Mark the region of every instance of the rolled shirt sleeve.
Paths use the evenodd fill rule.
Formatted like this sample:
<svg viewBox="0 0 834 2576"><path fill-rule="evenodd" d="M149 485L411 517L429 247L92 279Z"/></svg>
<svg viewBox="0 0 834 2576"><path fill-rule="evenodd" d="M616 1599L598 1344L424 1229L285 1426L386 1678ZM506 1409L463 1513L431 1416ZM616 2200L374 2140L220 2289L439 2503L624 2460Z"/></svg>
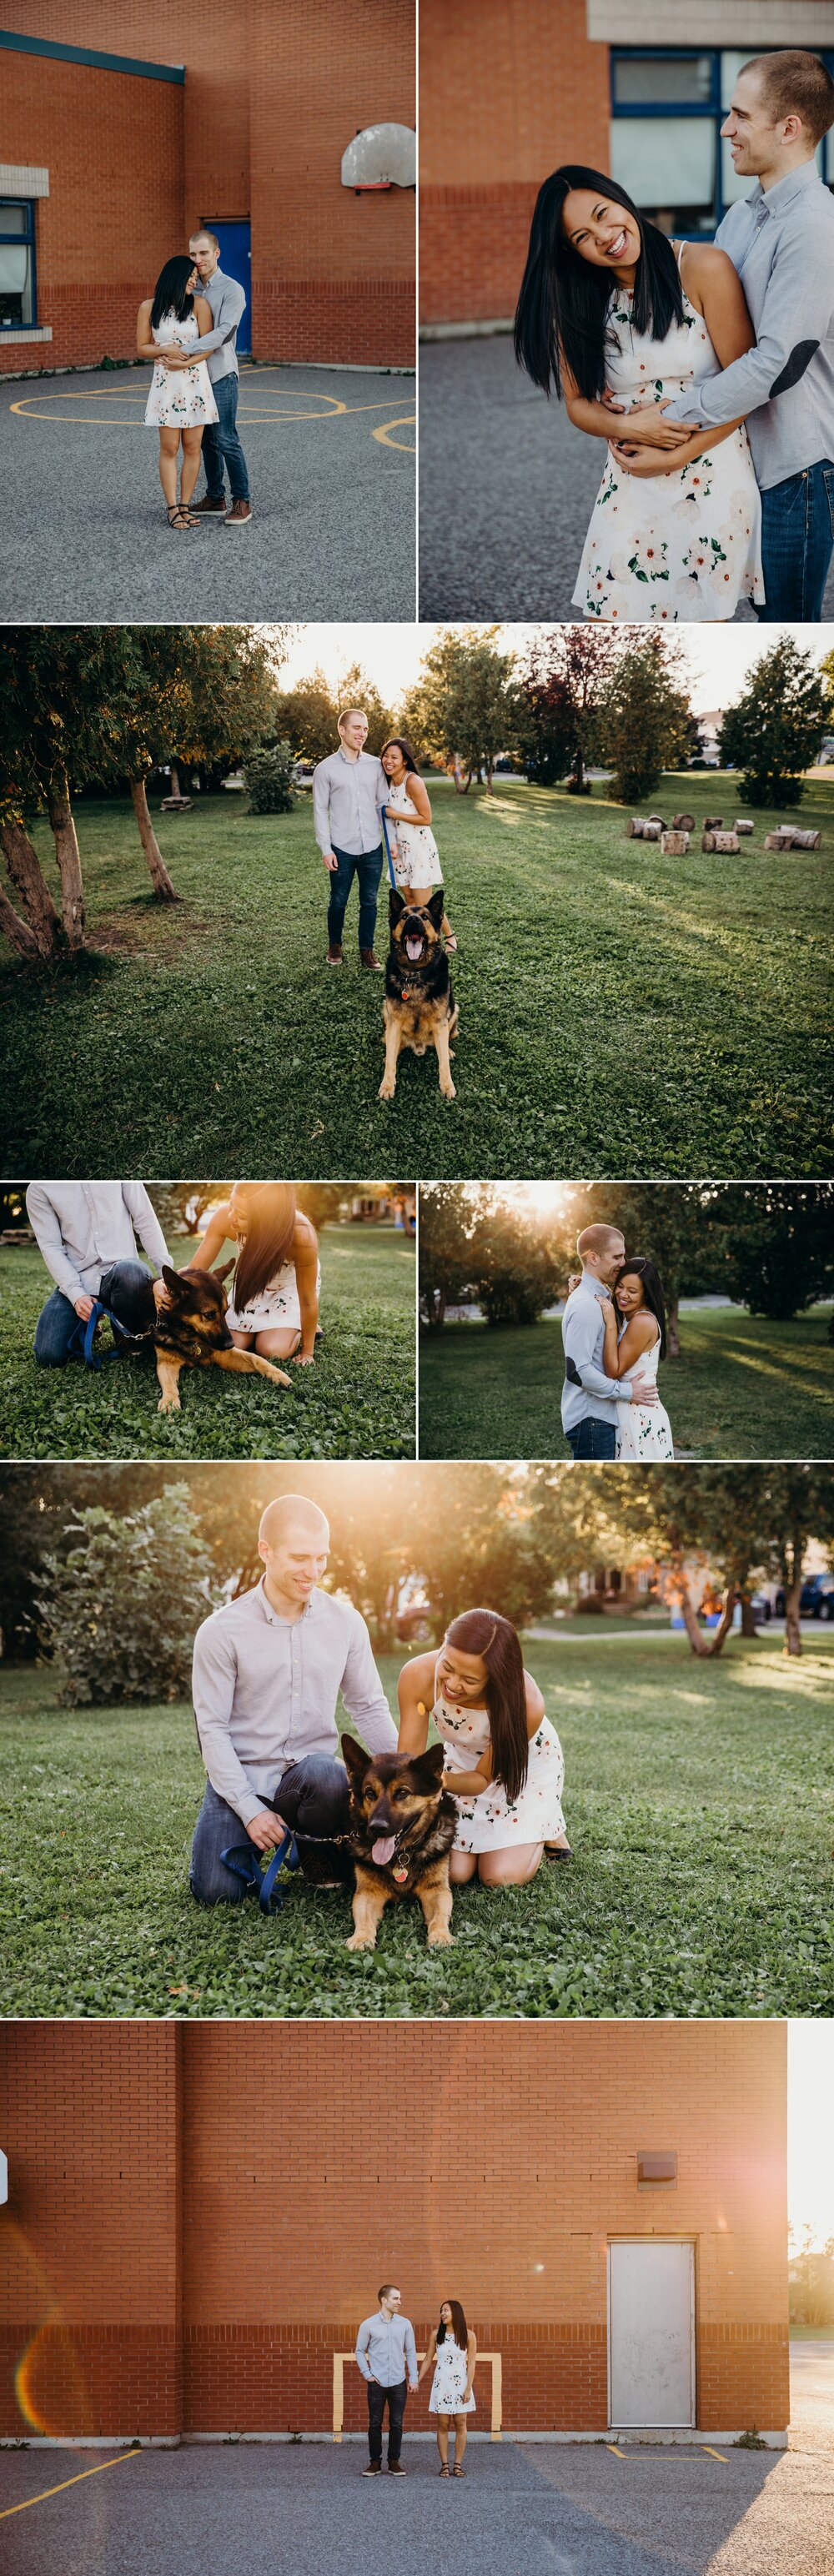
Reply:
<svg viewBox="0 0 834 2576"><path fill-rule="evenodd" d="M27 1213L45 1264L57 1287L72 1304L85 1293L83 1281L67 1253L62 1236L59 1218L44 1186L31 1182L25 1193Z"/></svg>
<svg viewBox="0 0 834 2576"><path fill-rule="evenodd" d="M358 1612L353 1612L353 1633L341 1681L341 1692L346 1707L370 1753L391 1753L397 1750L397 1733L376 1667L366 1623Z"/></svg>
<svg viewBox="0 0 834 2576"><path fill-rule="evenodd" d="M591 1298L583 1295L563 1317L563 1346L565 1358L572 1361L582 1385L588 1394L614 1401L631 1396L631 1378L621 1380L610 1379L594 1360L593 1355L597 1326Z"/></svg>
<svg viewBox="0 0 834 2576"><path fill-rule="evenodd" d="M164 1262L171 1266L167 1245L149 1195L144 1185L134 1182L127 1182L122 1185L123 1200L137 1236L150 1260L160 1271Z"/></svg>
<svg viewBox="0 0 834 2576"><path fill-rule="evenodd" d="M231 1739L230 1724L236 1674L235 1652L225 1638L221 1621L212 1618L197 1631L193 1656L193 1703L198 1736L207 1776L218 1795L238 1814L245 1828L262 1807L263 1801L250 1786Z"/></svg>
<svg viewBox="0 0 834 2576"><path fill-rule="evenodd" d="M665 407L665 417L697 427L720 426L754 412L798 383L819 346L831 331L834 283L830 275L823 286L817 261L809 261L807 250L799 238L780 245L767 289L756 345L720 373L706 378L679 395Z"/></svg>

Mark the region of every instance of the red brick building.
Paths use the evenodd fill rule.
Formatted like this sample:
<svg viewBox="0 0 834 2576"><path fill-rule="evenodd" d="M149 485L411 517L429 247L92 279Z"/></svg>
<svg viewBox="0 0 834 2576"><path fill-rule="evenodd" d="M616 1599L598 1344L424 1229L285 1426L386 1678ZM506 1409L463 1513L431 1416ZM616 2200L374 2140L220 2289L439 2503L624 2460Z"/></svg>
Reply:
<svg viewBox="0 0 834 2576"><path fill-rule="evenodd" d="M734 192L747 193L750 183L737 181L719 131L737 70L752 54L780 46L812 46L834 67L833 0L701 0L696 13L670 9L668 0L454 0L420 0L420 308L425 325L507 319L515 309L536 193L543 179L562 162L581 163L617 177L640 206L677 232L710 238ZM834 184L834 142L829 137L821 166Z"/></svg>
<svg viewBox="0 0 834 2576"><path fill-rule="evenodd" d="M357 130L377 121L414 125L414 0L236 0L205 0L192 23L158 0L20 0L13 34L0 35L3 108L0 174L0 368L16 373L134 356L137 305L152 291L161 266L202 222L217 230L229 268L251 287L251 351L258 360L413 365L415 192L395 186L359 195L341 185L341 156Z"/></svg>
<svg viewBox="0 0 834 2576"><path fill-rule="evenodd" d="M731 2433L753 2426L778 2437L788 2422L784 2024L118 2024L6 2024L0 2040L0 2096L10 2199L0 2214L0 2435L117 2437L331 2430L334 2352L347 2351L382 2279L397 2277L423 2346L444 2295L460 2296L482 2349L502 2355L505 2430L599 2435L610 2425ZM345 2428L362 2428L364 2391L352 2364L345 2374ZM662 2385L642 2336L646 2322L663 2337ZM487 2370L476 2381L479 2427L490 2426ZM454 2148L454 2253L448 2243L450 2139ZM425 2385L407 2418L413 2431L428 2426Z"/></svg>

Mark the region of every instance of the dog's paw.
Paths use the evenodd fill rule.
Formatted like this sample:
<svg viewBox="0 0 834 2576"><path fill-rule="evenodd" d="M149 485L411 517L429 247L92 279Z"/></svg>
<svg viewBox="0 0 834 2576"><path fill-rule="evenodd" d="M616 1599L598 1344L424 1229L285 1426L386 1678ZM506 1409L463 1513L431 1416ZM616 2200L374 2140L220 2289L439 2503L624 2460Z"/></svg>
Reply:
<svg viewBox="0 0 834 2576"><path fill-rule="evenodd" d="M448 1100L452 1100L456 1098L456 1088L450 1076L449 1081L441 1082L441 1090L444 1098Z"/></svg>
<svg viewBox="0 0 834 2576"><path fill-rule="evenodd" d="M347 1940L346 1947L353 1952L364 1949L373 1949L375 1945L375 1935L369 1935L356 1932Z"/></svg>
<svg viewBox="0 0 834 2576"><path fill-rule="evenodd" d="M385 1076L379 1088L378 1097L385 1100L392 1099L395 1095L395 1083L393 1079Z"/></svg>
<svg viewBox="0 0 834 2576"><path fill-rule="evenodd" d="M438 1946L454 1946L454 1938L449 1929L441 1925L429 1931L428 1936L427 1946L431 1947Z"/></svg>
<svg viewBox="0 0 834 2576"><path fill-rule="evenodd" d="M161 1414L181 1410L181 1402L177 1392L161 1396L157 1409Z"/></svg>

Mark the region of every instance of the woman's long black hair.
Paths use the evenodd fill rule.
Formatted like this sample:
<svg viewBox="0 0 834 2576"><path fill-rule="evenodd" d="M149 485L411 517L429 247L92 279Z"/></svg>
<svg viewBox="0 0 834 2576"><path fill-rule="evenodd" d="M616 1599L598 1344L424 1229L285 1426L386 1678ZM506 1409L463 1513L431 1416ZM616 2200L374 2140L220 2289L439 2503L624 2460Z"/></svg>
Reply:
<svg viewBox="0 0 834 2576"><path fill-rule="evenodd" d="M460 2301L450 2299L442 2304L448 2304L451 2310L451 2324L449 2328L441 2317L437 2330L436 2340L438 2347L444 2343L448 2332L463 2352L467 2353L468 2341L468 2331L465 2316Z"/></svg>
<svg viewBox="0 0 834 2576"><path fill-rule="evenodd" d="M504 1785L508 1805L514 1805L527 1781L529 1752L524 1664L518 1634L511 1623L500 1614L478 1607L455 1618L446 1631L447 1642L463 1653L482 1658L487 1670L486 1703L489 1716L494 1779Z"/></svg>
<svg viewBox="0 0 834 2576"><path fill-rule="evenodd" d="M645 1303L658 1322L660 1331L660 1360L665 1360L667 1349L665 1306L662 1285L656 1266L649 1257L637 1256L622 1263L613 1283L612 1294L616 1307L616 1296L619 1285L624 1276L631 1274L638 1276L642 1283Z"/></svg>
<svg viewBox="0 0 834 2576"><path fill-rule="evenodd" d="M589 264L572 246L563 229L563 207L569 191L581 188L624 208L639 228L641 249L635 272L632 314L633 330L662 342L673 323L683 321L683 297L678 265L670 240L641 215L624 190L609 178L583 166L562 165L542 184L534 210L526 266L515 317L514 342L516 361L545 393L562 394L561 365L564 361L584 399L598 400L605 390L607 317L614 279L612 271Z"/></svg>
<svg viewBox="0 0 834 2576"><path fill-rule="evenodd" d="M194 308L194 294L187 292L187 282L194 269L194 260L182 254L171 258L165 263L157 281L151 313L151 327L158 326L171 313L180 321L190 317Z"/></svg>
<svg viewBox="0 0 834 2576"><path fill-rule="evenodd" d="M419 777L420 773L412 748L406 738L400 737L390 737L382 746L379 757L381 762L385 752L390 748L396 748L400 751L407 772Z"/></svg>

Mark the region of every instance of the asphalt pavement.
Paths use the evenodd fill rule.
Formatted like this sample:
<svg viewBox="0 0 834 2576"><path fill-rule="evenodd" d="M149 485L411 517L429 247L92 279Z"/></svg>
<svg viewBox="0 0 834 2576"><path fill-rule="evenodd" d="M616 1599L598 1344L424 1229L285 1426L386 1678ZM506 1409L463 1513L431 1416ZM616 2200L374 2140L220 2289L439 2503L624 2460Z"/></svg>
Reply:
<svg viewBox="0 0 834 2576"><path fill-rule="evenodd" d="M0 2576L178 2576L226 2576L241 2566L249 2576L331 2576L335 2565L370 2576L423 2576L434 2565L461 2576L657 2576L775 2576L830 2576L834 2546L834 2462L784 2453L634 2448L619 2456L606 2446L470 2443L466 2482L439 2482L434 2444L405 2441L406 2479L365 2480L361 2444L225 2445L142 2452L15 2514L8 2507L90 2467L101 2455L63 2449L0 2453Z"/></svg>
<svg viewBox="0 0 834 2576"><path fill-rule="evenodd" d="M516 366L509 334L422 344L419 361L420 518L419 613L422 620L557 621L577 619L571 596L602 468L602 445L573 429L562 405L538 392ZM825 618L834 618L834 567L823 607ZM744 604L733 622L753 622L754 612Z"/></svg>
<svg viewBox="0 0 834 2576"><path fill-rule="evenodd" d="M216 520L179 534L168 529L159 479L157 433L143 423L148 370L101 371L5 382L0 390L0 474L6 494L0 582L0 622L183 622L299 620L409 620L414 614L414 380L382 372L243 366L237 421L249 468L253 510L251 522L233 529Z"/></svg>

